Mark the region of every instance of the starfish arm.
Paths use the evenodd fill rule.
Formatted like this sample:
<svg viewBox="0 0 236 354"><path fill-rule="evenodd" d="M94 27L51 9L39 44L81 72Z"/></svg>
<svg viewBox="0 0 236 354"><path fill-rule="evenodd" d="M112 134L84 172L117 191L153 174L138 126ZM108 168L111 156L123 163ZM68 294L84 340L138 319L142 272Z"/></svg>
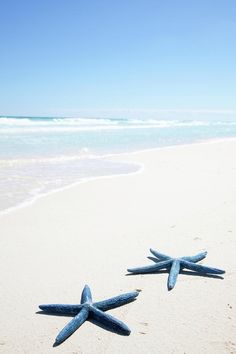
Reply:
<svg viewBox="0 0 236 354"><path fill-rule="evenodd" d="M103 311L105 311L121 306L130 302L134 301L137 296L139 295L139 292L135 291L135 292L126 293L109 299L102 301L94 303L93 306Z"/></svg>
<svg viewBox="0 0 236 354"><path fill-rule="evenodd" d="M85 285L83 291L82 290L81 300L81 304L85 303L86 302L92 303L90 302L92 302L92 298L91 291L88 285Z"/></svg>
<svg viewBox="0 0 236 354"><path fill-rule="evenodd" d="M56 314L73 315L77 315L80 310L82 309L82 305L76 305L58 304L51 304L47 305L40 305L39 308L43 311L48 312L46 313Z"/></svg>
<svg viewBox="0 0 236 354"><path fill-rule="evenodd" d="M178 260L174 260L171 267L168 279L168 288L169 290L173 289L176 283L177 279L180 269L180 261Z"/></svg>
<svg viewBox="0 0 236 354"><path fill-rule="evenodd" d="M63 342L70 336L87 320L89 313L89 309L84 307L80 312L80 313L73 318L60 332L56 338L55 343L56 346L62 343Z"/></svg>
<svg viewBox="0 0 236 354"><path fill-rule="evenodd" d="M204 253L200 253L194 256L185 257L181 257L181 259L191 262L195 263L200 261L204 259L206 257L207 253L208 252L202 252Z"/></svg>
<svg viewBox="0 0 236 354"><path fill-rule="evenodd" d="M168 256L159 252L157 252L157 251L150 248L150 252L157 258L158 258L158 260L162 261L169 260L172 258Z"/></svg>
<svg viewBox="0 0 236 354"><path fill-rule="evenodd" d="M165 261L159 262L153 265L146 266L142 267L127 269L127 271L136 274L143 274L148 273L155 272L163 268L168 268L172 261L171 260L167 260Z"/></svg>
<svg viewBox="0 0 236 354"><path fill-rule="evenodd" d="M91 318L95 321L97 325L101 326L101 327L119 334L124 335L129 335L131 331L130 330L127 325L126 325L121 321L108 314L101 311L93 306L92 305L90 310L91 314Z"/></svg>
<svg viewBox="0 0 236 354"><path fill-rule="evenodd" d="M225 272L225 271L220 269L209 267L204 266L200 265L190 262L183 260L181 260L181 266L184 268L186 268L197 272L207 274L205 273L214 274L224 274Z"/></svg>

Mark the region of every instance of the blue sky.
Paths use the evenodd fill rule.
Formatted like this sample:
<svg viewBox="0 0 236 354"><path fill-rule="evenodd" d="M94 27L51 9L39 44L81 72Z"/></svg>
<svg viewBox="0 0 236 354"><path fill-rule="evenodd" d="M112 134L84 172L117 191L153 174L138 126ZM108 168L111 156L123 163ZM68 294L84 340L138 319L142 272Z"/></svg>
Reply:
<svg viewBox="0 0 236 354"><path fill-rule="evenodd" d="M0 2L0 115L116 116L157 116L164 117L187 116L236 117L236 0L230 0L121 0L117 1L111 0L39 0L9 0Z"/></svg>

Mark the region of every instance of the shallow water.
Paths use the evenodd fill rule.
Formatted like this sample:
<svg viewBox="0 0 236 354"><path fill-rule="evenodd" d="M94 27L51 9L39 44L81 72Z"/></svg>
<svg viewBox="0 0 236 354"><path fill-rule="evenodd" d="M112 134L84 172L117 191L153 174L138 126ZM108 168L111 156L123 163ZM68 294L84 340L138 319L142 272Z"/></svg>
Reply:
<svg viewBox="0 0 236 354"><path fill-rule="evenodd" d="M223 122L219 121L171 121L132 119L92 119L64 118L0 117L0 210L5 210L21 204L43 194L59 189L88 178L109 175L135 172L140 168L135 164L119 163L112 161L112 154L116 154L166 146L190 143L216 138L236 137L236 121Z"/></svg>

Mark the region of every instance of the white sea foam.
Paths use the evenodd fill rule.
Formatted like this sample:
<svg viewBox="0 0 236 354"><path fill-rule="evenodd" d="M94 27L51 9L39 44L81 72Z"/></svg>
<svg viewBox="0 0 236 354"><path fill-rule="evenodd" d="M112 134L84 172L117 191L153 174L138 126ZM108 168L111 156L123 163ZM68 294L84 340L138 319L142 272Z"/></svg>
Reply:
<svg viewBox="0 0 236 354"><path fill-rule="evenodd" d="M104 125L108 124L110 125L114 125L119 124L117 120L106 119L98 118L100 119L76 118L54 118L46 119L48 118L43 119L31 118L16 118L0 117L0 125L6 125L27 126L29 125L34 126L45 126L62 125L62 126L66 125L71 126L69 125L76 126L77 125L82 126L87 125L85 126L96 125Z"/></svg>
<svg viewBox="0 0 236 354"><path fill-rule="evenodd" d="M33 126L83 126L102 126L107 125L111 126L122 125L126 126L141 125L172 126L176 126L180 124L189 126L194 125L203 125L210 124L208 125L223 124L236 124L236 121L216 121L194 120L172 120L148 119L120 119L98 118L32 118L28 117L22 118L0 117L0 125Z"/></svg>
<svg viewBox="0 0 236 354"><path fill-rule="evenodd" d="M85 159L96 159L103 158L106 156L104 155L100 156L93 154L87 154L86 151L85 152L77 155L59 155L54 157L36 158L27 158L7 159L0 159L0 166L12 166L16 165L20 166L32 164L38 164L42 163L43 164L47 163L49 164L67 162L80 160Z"/></svg>
<svg viewBox="0 0 236 354"><path fill-rule="evenodd" d="M110 130L146 129L153 128L161 129L166 128L187 127L225 126L231 126L236 125L235 121L224 122L222 121L211 121L193 120L189 121L171 120L145 119L128 119L130 120L122 119L118 120L112 119L106 119L68 118L37 119L27 118L14 118L0 117L0 134L33 133L63 132L97 131Z"/></svg>

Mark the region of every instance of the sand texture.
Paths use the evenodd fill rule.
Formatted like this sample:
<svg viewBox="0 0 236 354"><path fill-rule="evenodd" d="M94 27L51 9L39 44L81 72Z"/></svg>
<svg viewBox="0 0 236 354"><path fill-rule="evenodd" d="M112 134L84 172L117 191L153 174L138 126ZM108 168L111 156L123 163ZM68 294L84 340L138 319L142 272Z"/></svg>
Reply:
<svg viewBox="0 0 236 354"><path fill-rule="evenodd" d="M33 204L0 216L0 299L1 307L0 330L0 354L41 354L55 353L78 354L158 354L209 354L236 353L236 165L236 140L225 141L167 148L116 157L116 159L140 163L144 166L142 172L132 175L97 179L39 199ZM84 284L89 284L95 301L138 289L142 290L137 301L108 312L126 323L132 330L131 335L127 337L116 335L87 322L63 344L56 348L52 347L55 337L68 321L68 317L47 316L36 314L39 304L50 303L79 303ZM173 256L193 255L201 251L208 250L208 257L201 264L226 269L225 279L180 274L175 289L167 291L167 273L126 276L126 268L151 264L147 258L150 247Z"/></svg>

